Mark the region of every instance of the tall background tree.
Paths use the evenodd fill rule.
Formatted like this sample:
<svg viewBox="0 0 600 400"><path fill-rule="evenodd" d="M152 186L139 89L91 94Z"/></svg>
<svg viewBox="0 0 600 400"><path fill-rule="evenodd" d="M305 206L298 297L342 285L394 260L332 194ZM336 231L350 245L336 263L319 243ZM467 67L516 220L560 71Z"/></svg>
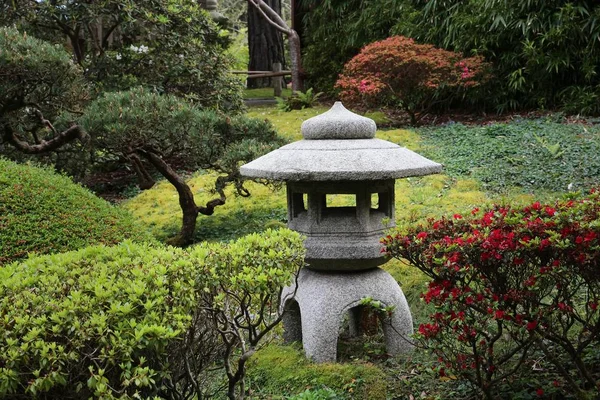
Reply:
<svg viewBox="0 0 600 400"><path fill-rule="evenodd" d="M283 34L287 36L290 52L290 63L292 79L292 91L299 91L303 90L303 77L304 73L302 67L301 45L299 36L296 31L292 28L290 26L283 17L276 12L268 3L263 0L248 0L249 7L254 8L262 17L265 22Z"/></svg>
<svg viewBox="0 0 600 400"><path fill-rule="evenodd" d="M249 62L248 69L251 71L272 71L274 63L280 63L284 69L286 64L285 60L284 43L282 32L277 29L266 20L258 9L249 4L247 16L248 30ZM271 78L249 78L247 81L247 87L252 88L268 87L272 86ZM282 15L282 4L281 0L266 0L265 2L277 15Z"/></svg>

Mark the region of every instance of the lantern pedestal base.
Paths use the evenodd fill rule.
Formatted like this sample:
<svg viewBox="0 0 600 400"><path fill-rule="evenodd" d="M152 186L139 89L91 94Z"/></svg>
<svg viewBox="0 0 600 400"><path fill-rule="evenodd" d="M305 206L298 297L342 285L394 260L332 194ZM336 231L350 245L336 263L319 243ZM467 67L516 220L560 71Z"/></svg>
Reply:
<svg viewBox="0 0 600 400"><path fill-rule="evenodd" d="M298 273L297 290L295 284L283 290L281 305L287 309L283 319L284 329L284 339L288 342L301 340L307 357L316 362L336 362L339 329L345 314L349 314L350 334L358 332L358 314L361 307L361 300L367 297L380 302L385 306L394 306L393 314L383 324L387 352L393 355L411 351L413 347L410 342L410 336L413 332L412 319L404 294L395 279L382 269L376 268L366 271L337 273L318 272L304 268Z"/></svg>

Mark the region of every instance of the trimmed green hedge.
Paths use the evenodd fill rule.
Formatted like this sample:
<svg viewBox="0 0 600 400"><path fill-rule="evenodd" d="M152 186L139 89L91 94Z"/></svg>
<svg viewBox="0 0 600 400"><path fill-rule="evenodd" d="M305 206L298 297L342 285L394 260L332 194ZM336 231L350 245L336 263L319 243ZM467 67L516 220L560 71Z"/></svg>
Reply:
<svg viewBox="0 0 600 400"><path fill-rule="evenodd" d="M189 326L191 311L195 305L194 273L191 261L183 260L184 251L127 242L119 246L110 248L99 246L78 251L32 258L20 264L12 264L0 270L0 390L0 397L19 394L34 397L42 393L48 398L74 398L87 398L93 395L108 398L116 391L132 394L150 386L156 379L160 378L167 360L155 356L164 352L167 345Z"/></svg>
<svg viewBox="0 0 600 400"><path fill-rule="evenodd" d="M0 398L88 399L92 397L107 399L160 398L197 399L216 391L223 391L221 384L227 379L221 369L224 359L235 365L240 351L240 340L224 339L217 329L224 321L233 331L245 331L249 325L255 333L264 329L264 325L275 318L270 312L276 309L281 287L291 283L293 274L303 265L304 249L300 235L285 229L246 236L230 243L205 243L185 250L156 244L136 244L128 240L114 247L95 246L77 251L36 257L0 268Z"/></svg>
<svg viewBox="0 0 600 400"><path fill-rule="evenodd" d="M28 165L22 165L0 158L0 265L24 258L29 254L44 254L61 252L78 249L95 244L116 244L128 238L137 241L152 241L151 236L142 229L126 211L116 208L70 180L47 169Z"/></svg>

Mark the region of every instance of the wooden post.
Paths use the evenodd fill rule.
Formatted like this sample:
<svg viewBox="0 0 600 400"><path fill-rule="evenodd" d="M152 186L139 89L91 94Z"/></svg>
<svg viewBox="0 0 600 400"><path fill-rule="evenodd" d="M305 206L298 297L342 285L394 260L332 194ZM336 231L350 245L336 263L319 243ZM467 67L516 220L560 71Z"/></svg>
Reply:
<svg viewBox="0 0 600 400"><path fill-rule="evenodd" d="M274 96L277 97L281 97L282 95L282 76L272 77L272 79L274 90ZM274 73L281 72L282 70L282 64L280 63L273 63L273 71Z"/></svg>

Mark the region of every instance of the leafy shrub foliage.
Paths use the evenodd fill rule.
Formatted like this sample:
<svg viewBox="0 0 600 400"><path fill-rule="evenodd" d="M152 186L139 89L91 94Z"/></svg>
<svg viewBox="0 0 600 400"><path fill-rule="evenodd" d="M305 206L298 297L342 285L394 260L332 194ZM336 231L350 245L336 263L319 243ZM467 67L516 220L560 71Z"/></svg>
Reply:
<svg viewBox="0 0 600 400"><path fill-rule="evenodd" d="M75 252L30 259L22 264L14 264L2 270L2 299L0 306L3 317L1 346L0 394L5 395L45 395L51 398L96 397L112 398L120 393L131 396L136 392L148 396L167 375L166 350L169 344L184 332L190 323L190 312L195 307L194 272L191 261L184 261L182 252L126 243L114 248L94 247Z"/></svg>
<svg viewBox="0 0 600 400"><path fill-rule="evenodd" d="M258 348L259 343L281 320L282 316L278 309L282 288L291 283L296 273L304 263L304 249L297 233L287 230L272 231L268 229L264 235L252 234L225 245L221 244L205 244L198 246L191 251L191 256L204 266L203 275L206 282L203 289L204 296L201 305L210 316L219 334L224 347L223 362L227 380L227 394L230 399L236 399L245 394L245 372L246 364Z"/></svg>
<svg viewBox="0 0 600 400"><path fill-rule="evenodd" d="M75 64L62 46L53 45L18 31L14 28L0 27L0 98L0 138L5 138L14 132L19 138L31 143L39 144L56 136L49 121L54 121L58 115L67 109L78 110L81 104L88 96L81 69ZM63 154L53 154L50 161L60 166L69 162L69 158L73 158L73 152L81 153L80 146L66 148ZM14 147L0 139L0 153L15 159L23 159L27 157L15 151Z"/></svg>
<svg viewBox="0 0 600 400"><path fill-rule="evenodd" d="M128 242L114 247L91 247L80 251L40 257L9 265L0 271L0 397L89 398L162 398L197 399L214 394L222 388L222 374L215 373L220 365L235 366L239 372L236 383L244 378L243 363L238 363L238 356L249 358L266 332L263 328L279 321L268 312L277 310L278 295L282 285L290 284L293 273L303 264L303 245L298 234L286 230L266 232L264 236L253 235L230 244L205 244L190 251ZM230 331L238 332L241 336L231 336Z"/></svg>
<svg viewBox="0 0 600 400"><path fill-rule="evenodd" d="M95 244L116 244L130 237L136 241L151 240L151 236L144 231L133 219L130 214L111 205L95 196L66 177L58 175L48 170L28 165L20 165L0 158L0 265L23 258L30 254L41 254L61 252L78 249Z"/></svg>
<svg viewBox="0 0 600 400"><path fill-rule="evenodd" d="M363 105L373 107L398 106L410 114L412 124L417 123L417 116L431 109L431 105L449 100L451 96L456 96L468 89L478 86L486 79L486 65L481 57L462 58L459 54L436 48L430 45L416 44L412 39L396 36L365 46L360 53L347 63L336 85L341 91L340 95L343 101L352 105Z"/></svg>
<svg viewBox="0 0 600 400"><path fill-rule="evenodd" d="M317 93L313 93L313 88L309 88L306 92L297 91L292 93L291 95L284 99L276 98L278 107L280 109L283 111L289 112L293 110L302 110L306 108L311 108L316 105L317 101L322 94L321 92Z"/></svg>
<svg viewBox="0 0 600 400"><path fill-rule="evenodd" d="M425 128L420 131L425 140L424 153L429 157L443 163L448 174L456 176L469 176L482 182L485 189L501 193L516 187L528 192L588 190L597 185L600 178L600 161L597 156L600 151L599 129L592 125L559 123L549 118L532 120L518 120L508 123L498 123L482 126L467 126L460 124L450 124L441 127Z"/></svg>
<svg viewBox="0 0 600 400"><path fill-rule="evenodd" d="M421 15L405 0L383 0L367 2L360 0L303 0L300 4L301 10L304 14L303 43L303 66L308 76L309 83L318 90L323 91L330 95L335 95L334 85L345 64L360 51L362 47L370 43L387 38L393 35L392 30L399 22L410 25L413 19Z"/></svg>
<svg viewBox="0 0 600 400"><path fill-rule="evenodd" d="M558 107L569 113L598 114L600 102L593 100L600 95L597 68L600 53L596 45L600 32L599 17L600 9L595 1L495 0L469 0L460 2L441 0L386 0L373 2L332 0L304 0L305 44L303 62L313 86L330 93L343 65L366 44L394 35L401 35L459 53L482 55L493 67L494 79L486 89L487 94L478 98L478 105L503 110L535 107L552 108Z"/></svg>
<svg viewBox="0 0 600 400"><path fill-rule="evenodd" d="M394 31L438 46L460 52L480 54L493 64L498 79L493 94L498 109L525 107L564 107L570 111L599 113L598 104L582 104L582 91L597 97L599 80L596 71L600 56L596 43L600 35L600 27L596 22L600 14L600 9L594 1L566 1L472 0L461 2L410 0L411 4L420 9L420 20L428 22L409 26L402 24Z"/></svg>
<svg viewBox="0 0 600 400"><path fill-rule="evenodd" d="M224 54L227 41L219 33L219 28L197 2L176 0L141 1L137 0L109 0L91 4L66 1L52 2L29 0L17 2L7 2L3 5L0 25L15 25L35 36L54 43L63 44L68 37L73 60L85 71L86 79L93 84L97 93L105 91L126 90L139 86L151 87L163 92L187 97L204 107L230 112L239 112L243 106L241 99L241 86L238 80L227 73L231 60Z"/></svg>
<svg viewBox="0 0 600 400"><path fill-rule="evenodd" d="M594 372L599 364L593 354L597 352L600 338L600 283L597 272L600 255L600 194L593 193L584 197L547 205L537 202L520 209L498 206L488 210L474 209L471 216L455 215L451 218L430 221L427 226L410 229L407 234L388 235L384 240L388 254L408 261L432 279L422 299L436 307L430 322L420 325L416 338L436 352L440 358L443 374L447 371L468 379L489 399L494 398L496 386L513 377L520 368L533 363L535 352L540 352L560 378L553 382L543 382L537 393L552 393L565 385L580 398L597 398L599 394Z"/></svg>
<svg viewBox="0 0 600 400"><path fill-rule="evenodd" d="M60 46L55 46L18 31L14 28L0 27L0 64L3 72L0 76L0 117L6 118L7 114L21 109L28 105L40 105L49 117L55 116L63 109L76 106L81 96L79 92L84 91L82 84L82 71L77 65L73 63L68 53Z"/></svg>

